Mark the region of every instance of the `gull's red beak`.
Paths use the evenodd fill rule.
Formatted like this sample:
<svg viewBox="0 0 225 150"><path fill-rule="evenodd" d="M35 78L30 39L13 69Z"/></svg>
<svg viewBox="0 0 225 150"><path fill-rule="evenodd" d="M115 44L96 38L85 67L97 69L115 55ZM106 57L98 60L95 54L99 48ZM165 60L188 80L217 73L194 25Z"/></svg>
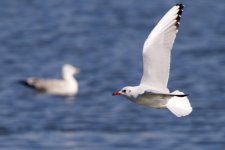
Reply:
<svg viewBox="0 0 225 150"><path fill-rule="evenodd" d="M119 91L117 92L115 92L111 95L113 96L117 96L123 94Z"/></svg>

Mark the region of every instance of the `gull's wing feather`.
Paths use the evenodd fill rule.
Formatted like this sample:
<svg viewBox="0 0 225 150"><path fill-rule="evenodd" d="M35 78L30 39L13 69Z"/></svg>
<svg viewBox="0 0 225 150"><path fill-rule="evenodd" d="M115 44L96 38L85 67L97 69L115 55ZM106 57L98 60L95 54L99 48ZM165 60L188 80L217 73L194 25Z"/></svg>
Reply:
<svg viewBox="0 0 225 150"><path fill-rule="evenodd" d="M154 90L145 90L143 94L145 95L149 94L153 95L157 95L170 96L184 97L188 96L188 94L180 93L166 93Z"/></svg>
<svg viewBox="0 0 225 150"><path fill-rule="evenodd" d="M152 31L146 40L144 44L143 53L143 74L140 85L147 86L160 91L164 92L168 92L167 85L169 76L170 64L170 60L171 50L173 46L173 44L177 34L181 15L183 11L184 6L181 4L177 4L177 5L171 8L163 17Z"/></svg>
<svg viewBox="0 0 225 150"><path fill-rule="evenodd" d="M56 89L56 88L60 90L61 89L65 88L65 84L62 80L52 79L47 80L34 78L29 78L26 82L28 86L32 87L33 88L44 92L48 91L52 89Z"/></svg>

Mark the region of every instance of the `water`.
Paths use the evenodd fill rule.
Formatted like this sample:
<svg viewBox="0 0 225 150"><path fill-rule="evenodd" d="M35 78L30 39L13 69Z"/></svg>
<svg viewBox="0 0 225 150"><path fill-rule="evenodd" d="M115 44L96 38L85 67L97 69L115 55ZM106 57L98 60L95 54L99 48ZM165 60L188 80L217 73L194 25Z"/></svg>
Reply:
<svg viewBox="0 0 225 150"><path fill-rule="evenodd" d="M183 2L186 6L177 40L173 50L173 58L169 86L171 90L179 89L189 94L194 110L190 116L182 118L176 118L166 110L149 109L134 104L121 97L112 97L111 93L127 85L134 85L138 84L142 74L142 58L141 54L143 43L149 32L162 15L175 3L171 1L157 0L153 1L141 0L106 1L102 0L85 1L81 0L74 1L70 0L50 0L46 1L32 0L1 0L0 5L0 82L0 149L9 150L30 150L49 149L60 150L64 149L73 150L147 150L151 149L160 150L168 149L179 150L198 150L225 149L225 107L224 103L225 97L225 71L224 67L225 61L225 30L224 26L225 0L218 3L208 0ZM79 95L74 99L40 94L16 83L16 81L32 76L51 78L59 78L61 66L65 63L69 63L81 68L82 72L78 77L80 88Z"/></svg>

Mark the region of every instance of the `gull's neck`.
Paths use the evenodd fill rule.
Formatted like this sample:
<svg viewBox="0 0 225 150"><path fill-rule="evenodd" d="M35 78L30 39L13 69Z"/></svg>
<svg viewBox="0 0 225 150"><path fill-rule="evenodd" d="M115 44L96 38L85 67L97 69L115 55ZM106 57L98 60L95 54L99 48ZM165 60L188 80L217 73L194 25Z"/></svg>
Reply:
<svg viewBox="0 0 225 150"><path fill-rule="evenodd" d="M66 81L70 83L74 83L75 81L73 74L72 74L68 72L64 72L66 71L62 72L62 78Z"/></svg>
<svg viewBox="0 0 225 150"><path fill-rule="evenodd" d="M131 99L136 99L139 95L140 94L144 92L144 88L143 90L141 86L134 86L132 87L132 91L131 95L128 96L130 100Z"/></svg>
<svg viewBox="0 0 225 150"><path fill-rule="evenodd" d="M63 80L66 82L67 86L67 88L73 92L77 92L78 88L78 83L74 77L73 74L72 74L69 72L63 72L62 75Z"/></svg>

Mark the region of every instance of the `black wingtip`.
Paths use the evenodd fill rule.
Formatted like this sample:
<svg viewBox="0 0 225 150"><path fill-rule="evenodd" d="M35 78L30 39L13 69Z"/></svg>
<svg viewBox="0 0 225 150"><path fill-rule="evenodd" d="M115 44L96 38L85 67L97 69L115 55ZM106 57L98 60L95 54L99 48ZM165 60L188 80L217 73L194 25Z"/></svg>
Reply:
<svg viewBox="0 0 225 150"><path fill-rule="evenodd" d="M190 95L188 94L184 94L180 95L175 95L178 97L186 97Z"/></svg>
<svg viewBox="0 0 225 150"><path fill-rule="evenodd" d="M18 81L17 82L17 83L25 86L29 86L29 85L26 80L20 80Z"/></svg>
<svg viewBox="0 0 225 150"><path fill-rule="evenodd" d="M184 5L180 3L181 4L177 4L175 5L180 7L180 9L182 9L184 8Z"/></svg>
<svg viewBox="0 0 225 150"><path fill-rule="evenodd" d="M31 89L36 89L33 85L29 84L28 84L27 80L21 80L17 81L18 84L22 84L21 85Z"/></svg>
<svg viewBox="0 0 225 150"><path fill-rule="evenodd" d="M177 23L176 21L176 27L179 28L181 16L183 12L184 6L183 4L176 4L176 6L179 6L179 10L177 14L178 15L176 19Z"/></svg>

